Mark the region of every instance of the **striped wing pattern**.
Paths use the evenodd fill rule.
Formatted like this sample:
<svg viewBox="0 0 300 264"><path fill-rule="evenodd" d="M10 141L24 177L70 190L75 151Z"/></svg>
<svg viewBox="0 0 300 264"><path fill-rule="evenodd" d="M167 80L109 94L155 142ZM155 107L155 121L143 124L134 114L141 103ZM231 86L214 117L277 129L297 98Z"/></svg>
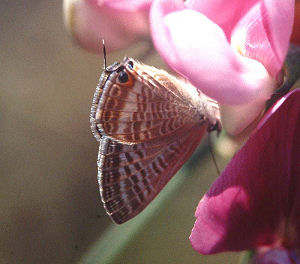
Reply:
<svg viewBox="0 0 300 264"><path fill-rule="evenodd" d="M146 83L135 81L133 85L129 87L114 83L108 89L104 89L101 98L96 118L97 127L99 132L124 143L137 143L149 140L155 140L163 138L167 135L178 132L180 130L185 129L186 125L190 126L195 123L195 115L198 113L190 106L182 102L173 94L165 89L165 91L159 91Z"/></svg>
<svg viewBox="0 0 300 264"><path fill-rule="evenodd" d="M139 213L147 206L190 156L200 141L209 124L205 120L203 115L193 100L197 97L184 93L176 79L164 72L148 66L144 66L131 59L125 59L122 63L116 63L106 69L101 77L95 93L91 111L91 127L96 138L100 143L98 158L98 179L102 201L107 212L115 222L119 224L127 221Z"/></svg>
<svg viewBox="0 0 300 264"><path fill-rule="evenodd" d="M120 224L132 218L145 208L179 169L191 155L198 144L205 130L203 126L201 128L198 126L193 133L184 135L179 139L174 139L168 144L155 144L146 142L137 144L123 144L108 138L101 138L98 159L98 178L102 200L105 208L108 213L115 222Z"/></svg>

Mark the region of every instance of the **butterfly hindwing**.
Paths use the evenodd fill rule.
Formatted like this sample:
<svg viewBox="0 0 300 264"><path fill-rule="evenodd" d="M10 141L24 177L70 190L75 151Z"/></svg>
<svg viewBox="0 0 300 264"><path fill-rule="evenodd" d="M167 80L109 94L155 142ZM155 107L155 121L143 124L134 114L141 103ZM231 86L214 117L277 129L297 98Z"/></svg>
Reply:
<svg viewBox="0 0 300 264"><path fill-rule="evenodd" d="M179 139L175 137L167 143L160 143L146 142L128 145L104 137L100 142L98 161L98 177L102 201L107 212L116 223L122 223L132 218L145 208L155 197L172 177L181 167L190 156L200 141L206 129L205 126L196 125L193 129L191 134L182 135Z"/></svg>

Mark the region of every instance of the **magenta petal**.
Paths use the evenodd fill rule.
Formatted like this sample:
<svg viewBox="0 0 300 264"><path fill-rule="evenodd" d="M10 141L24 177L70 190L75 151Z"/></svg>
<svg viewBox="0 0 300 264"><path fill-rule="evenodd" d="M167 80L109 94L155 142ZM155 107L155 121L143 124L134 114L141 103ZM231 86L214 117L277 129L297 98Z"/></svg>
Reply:
<svg viewBox="0 0 300 264"><path fill-rule="evenodd" d="M233 251L258 248L256 247L277 245L284 239L288 241L292 247L299 247L300 239L300 171L299 161L300 153L300 89L297 89L278 102L262 120L257 129L228 165L224 171L201 200L196 211L196 221L190 237L193 247L202 254L208 254L226 251ZM292 236L285 237L287 229L292 232Z"/></svg>

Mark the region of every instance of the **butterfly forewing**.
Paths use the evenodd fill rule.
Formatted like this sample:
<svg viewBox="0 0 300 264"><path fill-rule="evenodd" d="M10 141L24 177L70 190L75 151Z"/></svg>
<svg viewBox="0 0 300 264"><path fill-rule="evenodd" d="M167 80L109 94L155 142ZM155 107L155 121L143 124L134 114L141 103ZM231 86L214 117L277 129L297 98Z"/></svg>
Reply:
<svg viewBox="0 0 300 264"><path fill-rule="evenodd" d="M185 85L174 77L161 70L141 64L131 59L125 59L122 63L116 63L106 69L102 75L94 96L91 112L91 126L96 139L100 141L98 160L98 179L102 201L107 212L116 223L122 223L132 218L145 208L186 161L197 146L206 130L218 124L218 107L212 104L200 95L194 87L184 87ZM209 116L206 112L210 112Z"/></svg>
<svg viewBox="0 0 300 264"><path fill-rule="evenodd" d="M187 100L178 93L174 93L169 87L175 90L179 90L180 85L174 82L164 83L157 82L152 76L142 71L136 66L137 70L129 72L131 81L129 85L118 82L119 73L116 71L111 73L108 77L103 87L101 95L97 108L95 116L96 127L100 134L104 134L111 138L124 143L139 143L145 141L163 139L168 136L181 130L186 130L185 126L197 123L200 119L196 118L198 114L196 107L192 104L190 100ZM177 89L172 88L177 85Z"/></svg>

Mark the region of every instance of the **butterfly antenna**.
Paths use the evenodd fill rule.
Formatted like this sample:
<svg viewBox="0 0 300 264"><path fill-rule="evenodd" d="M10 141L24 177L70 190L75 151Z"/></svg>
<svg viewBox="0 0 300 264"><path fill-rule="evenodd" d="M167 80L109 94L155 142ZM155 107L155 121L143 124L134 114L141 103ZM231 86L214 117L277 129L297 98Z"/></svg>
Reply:
<svg viewBox="0 0 300 264"><path fill-rule="evenodd" d="M212 157L213 162L215 165L215 167L219 176L220 176L220 170L217 164L215 156L213 150L212 146L211 133L209 133L208 136L209 150Z"/></svg>
<svg viewBox="0 0 300 264"><path fill-rule="evenodd" d="M105 71L107 66L106 57L106 53L105 42L103 38L102 40L103 50L104 64L104 69Z"/></svg>

